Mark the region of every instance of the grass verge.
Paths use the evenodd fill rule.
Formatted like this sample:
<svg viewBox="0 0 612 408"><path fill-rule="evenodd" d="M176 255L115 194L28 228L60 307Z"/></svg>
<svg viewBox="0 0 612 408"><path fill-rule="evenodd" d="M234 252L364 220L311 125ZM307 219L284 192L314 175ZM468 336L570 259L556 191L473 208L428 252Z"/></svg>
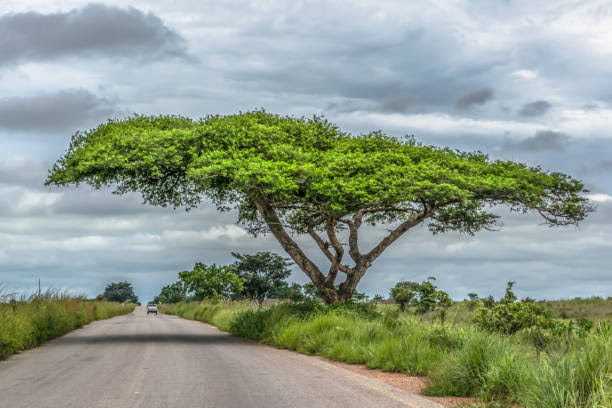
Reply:
<svg viewBox="0 0 612 408"><path fill-rule="evenodd" d="M166 305L162 312L209 323L234 335L312 355L317 355L341 362L364 364L369 368L428 376L431 383L425 393L435 396L469 396L492 402L497 406L519 406L531 408L612 407L612 337L608 325L602 324L589 336L556 343L544 352L536 350L522 335L509 336L486 333L469 324L446 324L428 321L387 307L381 311L367 305L358 304L347 307L327 307L306 303L288 303L260 309L247 303L220 303L214 304L203 303Z"/></svg>
<svg viewBox="0 0 612 408"><path fill-rule="evenodd" d="M135 305L123 305L115 302L97 301L89 301L85 299L66 296L59 294L46 294L45 296L32 298L28 301L12 301L5 303L0 303L0 360L19 351L38 346L46 341L62 335L70 331L96 320L100 320L132 312Z"/></svg>

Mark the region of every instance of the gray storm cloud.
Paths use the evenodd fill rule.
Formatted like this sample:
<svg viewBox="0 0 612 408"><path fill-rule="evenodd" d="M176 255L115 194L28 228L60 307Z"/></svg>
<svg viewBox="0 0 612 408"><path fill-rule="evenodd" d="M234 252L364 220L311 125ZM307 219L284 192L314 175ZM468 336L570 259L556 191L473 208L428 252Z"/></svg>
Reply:
<svg viewBox="0 0 612 408"><path fill-rule="evenodd" d="M16 64L22 62L52 60L62 57L73 56L81 57L94 56L152 59L171 56L180 57L187 57L185 41L179 34L166 26L160 18L151 13L146 14L134 7L122 8L100 4L91 3L81 8L68 11L49 14L33 12L0 15L0 66Z"/></svg>
<svg viewBox="0 0 612 408"><path fill-rule="evenodd" d="M524 151L556 151L560 152L565 151L570 139L569 136L563 133L549 130L542 131L537 131L534 136L517 141L509 140L504 141L503 150Z"/></svg>
<svg viewBox="0 0 612 408"><path fill-rule="evenodd" d="M18 186L22 186L30 188L42 187L48 170L45 168L38 162L29 158L21 157L14 157L16 158L6 159L0 161L0 185Z"/></svg>
<svg viewBox="0 0 612 408"><path fill-rule="evenodd" d="M483 105L489 101L493 98L493 91L487 88L479 89L478 90L472 91L461 96L456 102L455 106L459 109L467 109L473 106L478 105Z"/></svg>
<svg viewBox="0 0 612 408"><path fill-rule="evenodd" d="M521 116L530 117L540 116L545 114L553 106L548 101L542 100L538 100L533 102L525 104L520 108L519 113Z"/></svg>
<svg viewBox="0 0 612 408"><path fill-rule="evenodd" d="M0 130L51 133L59 131L72 130L80 126L91 124L96 121L104 120L118 112L117 108L108 100L98 97L86 90L80 89L74 89L25 97L11 97L0 99Z"/></svg>

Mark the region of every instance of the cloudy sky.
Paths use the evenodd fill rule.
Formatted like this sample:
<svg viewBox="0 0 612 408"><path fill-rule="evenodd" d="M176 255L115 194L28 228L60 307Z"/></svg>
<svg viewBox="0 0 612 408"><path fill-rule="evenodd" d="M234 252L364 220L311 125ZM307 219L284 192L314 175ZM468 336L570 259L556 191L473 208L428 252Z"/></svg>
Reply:
<svg viewBox="0 0 612 408"><path fill-rule="evenodd" d="M577 227L550 229L537 216L510 214L500 207L505 223L499 232L483 232L473 237L455 234L434 237L424 228L412 230L378 259L357 289L386 295L395 282L437 276L439 285L458 300L470 293L501 295L507 280L516 280L519 297L556 298L612 294L612 4L608 1L383 1L144 1L91 3L67 0L3 0L0 6L0 286L16 291L32 291L40 277L43 285L95 296L111 281L130 280L144 302L197 261L221 264L232 262L230 251L253 253L264 249L283 253L272 237L253 239L234 223L234 213L218 214L210 204L190 212L143 206L139 195L115 196L106 190L46 188L42 185L48 168L64 152L74 131L89 128L109 118L132 114L179 114L196 118L261 108L278 113L296 115L321 114L354 134L378 129L393 136L411 135L425 143L486 152L492 157L515 160L570 174L586 182L598 211ZM372 243L384 230L371 230L365 239ZM305 276L296 270L291 279L303 284ZM306 240L313 256L321 260Z"/></svg>

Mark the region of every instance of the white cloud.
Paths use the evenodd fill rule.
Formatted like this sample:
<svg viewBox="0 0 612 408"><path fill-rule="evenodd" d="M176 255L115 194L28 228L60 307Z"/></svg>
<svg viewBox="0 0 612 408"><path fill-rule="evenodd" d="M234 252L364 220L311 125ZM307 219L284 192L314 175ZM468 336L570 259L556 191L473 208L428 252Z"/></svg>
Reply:
<svg viewBox="0 0 612 408"><path fill-rule="evenodd" d="M234 241L238 239L247 237L248 235L245 230L235 225L226 225L222 226L213 226L206 230L195 231L189 230L167 230L162 233L164 239L175 244L178 243L190 245L199 245L203 243L223 239L229 239L230 241Z"/></svg>
<svg viewBox="0 0 612 408"><path fill-rule="evenodd" d="M508 120L499 120L477 119L440 113L410 115L397 113L389 114L356 111L337 115L344 122L356 124L362 126L369 124L372 129L400 129L409 134L422 132L444 134L472 134L502 137L509 132L521 135L532 135L535 130L546 129L545 125Z"/></svg>
<svg viewBox="0 0 612 408"><path fill-rule="evenodd" d="M90 236L82 236L56 242L58 248L59 247L66 251L73 252L79 252L97 250L107 249L112 246L114 240L108 237L96 235Z"/></svg>
<svg viewBox="0 0 612 408"><path fill-rule="evenodd" d="M43 208L51 206L54 203L61 197L62 193L45 193L26 191L22 195L16 205L18 211L29 211L35 208Z"/></svg>
<svg viewBox="0 0 612 408"><path fill-rule="evenodd" d="M597 193L599 194L593 194L587 195L587 198L596 202L607 202L612 201L612 196L607 194L601 193Z"/></svg>
<svg viewBox="0 0 612 408"><path fill-rule="evenodd" d="M539 76L538 75L537 71L535 71L524 69L520 69L522 70L513 71L508 75L512 78L523 80L531 80L535 79Z"/></svg>

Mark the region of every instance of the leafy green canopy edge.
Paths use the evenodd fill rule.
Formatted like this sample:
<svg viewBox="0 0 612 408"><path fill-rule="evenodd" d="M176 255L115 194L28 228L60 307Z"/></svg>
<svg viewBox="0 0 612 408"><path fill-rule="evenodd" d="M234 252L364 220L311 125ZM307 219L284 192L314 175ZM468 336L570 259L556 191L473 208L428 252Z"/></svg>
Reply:
<svg viewBox="0 0 612 408"><path fill-rule="evenodd" d="M410 138L400 140L378 132L352 136L321 117L299 118L275 115L261 110L226 116L208 116L199 120L173 116L136 116L123 120L110 120L91 131L75 133L67 151L49 171L46 185L88 184L96 188L113 185L115 193L140 192L145 202L151 205L194 208L207 197L222 211L238 209L238 222L254 235L271 232L300 267L318 287L326 301L346 300L365 271L384 250L409 229L427 220L433 234L454 230L470 234L498 226L498 216L486 210L502 203L514 211L539 213L547 224L553 226L576 224L595 208L581 193L587 192L582 182L564 174L509 161L492 161L482 152L467 152L423 145ZM358 231L363 222L373 225L391 224L398 225L368 253L362 253L358 245ZM287 231L311 236L331 263L326 277L303 252ZM333 287L338 272L346 273L348 279L337 288ZM337 232L348 231L348 244L341 244ZM343 263L346 245L353 265Z"/></svg>

